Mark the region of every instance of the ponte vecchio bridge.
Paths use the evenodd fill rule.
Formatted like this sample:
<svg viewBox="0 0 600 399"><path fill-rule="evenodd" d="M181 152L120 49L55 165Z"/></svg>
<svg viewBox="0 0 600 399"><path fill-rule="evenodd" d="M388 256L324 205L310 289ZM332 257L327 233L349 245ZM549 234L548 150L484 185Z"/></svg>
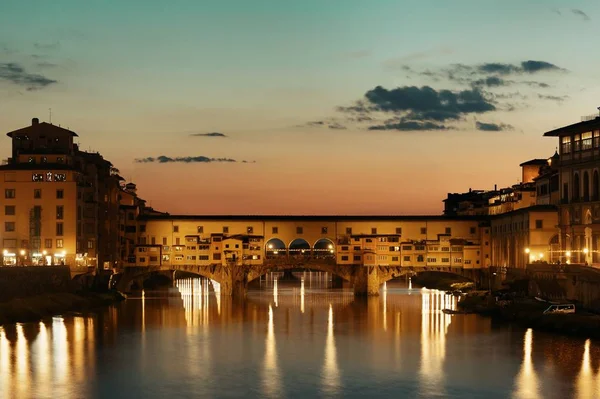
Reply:
<svg viewBox="0 0 600 399"><path fill-rule="evenodd" d="M489 229L482 220L471 217L452 218L441 216L199 216L145 215L136 220L139 233L135 253L123 267L125 271L120 288L137 277L150 272L169 271L185 271L209 278L219 282L222 294L239 296L245 294L248 283L269 272L296 269L307 269L328 272L350 282L357 295L378 295L380 285L393 278L423 271L439 271L450 272L474 278L485 264L489 250L480 243L488 239Z"/></svg>

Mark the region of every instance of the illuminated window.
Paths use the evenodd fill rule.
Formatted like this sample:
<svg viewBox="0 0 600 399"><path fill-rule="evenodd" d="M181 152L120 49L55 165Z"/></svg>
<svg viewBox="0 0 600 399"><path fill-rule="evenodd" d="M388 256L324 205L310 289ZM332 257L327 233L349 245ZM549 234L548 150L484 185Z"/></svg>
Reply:
<svg viewBox="0 0 600 399"><path fill-rule="evenodd" d="M63 248L63 239L56 239L56 248Z"/></svg>
<svg viewBox="0 0 600 399"><path fill-rule="evenodd" d="M41 173L36 173L32 174L32 181L35 182L43 182L44 180L44 175Z"/></svg>
<svg viewBox="0 0 600 399"><path fill-rule="evenodd" d="M14 199L16 196L15 189L5 189L5 198L8 199Z"/></svg>

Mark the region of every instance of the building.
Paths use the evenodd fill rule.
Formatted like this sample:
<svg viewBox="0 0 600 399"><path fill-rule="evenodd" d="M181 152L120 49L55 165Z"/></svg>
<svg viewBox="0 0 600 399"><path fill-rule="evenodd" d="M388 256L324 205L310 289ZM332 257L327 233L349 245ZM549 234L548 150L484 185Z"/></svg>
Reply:
<svg viewBox="0 0 600 399"><path fill-rule="evenodd" d="M559 142L558 179L560 194L560 208L558 222L560 233L559 238L560 246L565 258L574 263L600 264L599 250L598 246L600 237L600 187L599 180L600 158L600 116L586 118L581 122L569 125L544 133L545 137L557 137Z"/></svg>
<svg viewBox="0 0 600 399"><path fill-rule="evenodd" d="M283 257L313 257L335 259L336 263L342 265L417 266L481 268L489 254L489 239L482 245L482 236L489 235L489 228L479 218L465 217L452 218L441 216L207 216L146 214L139 216L139 242L137 246L135 264L141 266L179 265L204 266L216 264L261 264L267 259L274 261Z"/></svg>
<svg viewBox="0 0 600 399"><path fill-rule="evenodd" d="M3 204L0 236L3 247L3 265L30 264L63 264L109 268L119 264L123 243L120 236L120 213L125 190L121 185L122 179L112 165L99 154L80 151L74 140L78 135L73 131L33 118L31 125L8 133L12 141L12 155L0 169L0 191L3 195ZM143 207L143 202L134 198L126 197L128 202Z"/></svg>

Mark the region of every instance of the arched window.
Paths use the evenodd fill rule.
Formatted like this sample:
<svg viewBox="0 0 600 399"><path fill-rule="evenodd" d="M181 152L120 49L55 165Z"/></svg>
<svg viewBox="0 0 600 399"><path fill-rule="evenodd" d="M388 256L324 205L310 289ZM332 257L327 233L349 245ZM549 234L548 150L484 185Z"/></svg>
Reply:
<svg viewBox="0 0 600 399"><path fill-rule="evenodd" d="M593 174L592 185L592 200L597 202L600 198L600 194L599 189L600 191L599 182L599 178L598 171L594 170Z"/></svg>
<svg viewBox="0 0 600 399"><path fill-rule="evenodd" d="M590 186L589 175L587 171L585 171L583 177L583 200L585 201L589 201L590 199Z"/></svg>
<svg viewBox="0 0 600 399"><path fill-rule="evenodd" d="M578 200L580 197L580 181L579 174L577 173L575 173L573 179L573 192L572 196L573 200Z"/></svg>

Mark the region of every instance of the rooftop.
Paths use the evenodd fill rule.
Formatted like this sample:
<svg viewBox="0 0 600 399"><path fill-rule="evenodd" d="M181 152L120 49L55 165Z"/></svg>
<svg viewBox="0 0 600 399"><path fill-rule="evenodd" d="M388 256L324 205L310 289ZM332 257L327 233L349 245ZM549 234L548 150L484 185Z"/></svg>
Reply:
<svg viewBox="0 0 600 399"><path fill-rule="evenodd" d="M26 127L9 132L7 136L12 138L14 134L15 135L28 134L51 134L49 135L60 133L58 134L63 134L67 133L74 137L79 137L76 133L67 129L54 125L50 123L44 122L39 123L39 119L34 118L31 125Z"/></svg>
<svg viewBox="0 0 600 399"><path fill-rule="evenodd" d="M547 159L533 159L528 161L527 161L520 164L519 166L537 165L542 166L547 164L548 163Z"/></svg>
<svg viewBox="0 0 600 399"><path fill-rule="evenodd" d="M481 216L456 216L434 215L331 215L173 215L165 214L163 215L140 215L141 220L222 220L243 221L254 221L258 220L265 221L325 221L329 222L334 221L402 221L438 221L451 220L478 221L485 218Z"/></svg>
<svg viewBox="0 0 600 399"><path fill-rule="evenodd" d="M544 136L551 137L556 137L571 134L576 134L590 131L600 129L600 115L594 119L573 124L549 131L543 134Z"/></svg>

